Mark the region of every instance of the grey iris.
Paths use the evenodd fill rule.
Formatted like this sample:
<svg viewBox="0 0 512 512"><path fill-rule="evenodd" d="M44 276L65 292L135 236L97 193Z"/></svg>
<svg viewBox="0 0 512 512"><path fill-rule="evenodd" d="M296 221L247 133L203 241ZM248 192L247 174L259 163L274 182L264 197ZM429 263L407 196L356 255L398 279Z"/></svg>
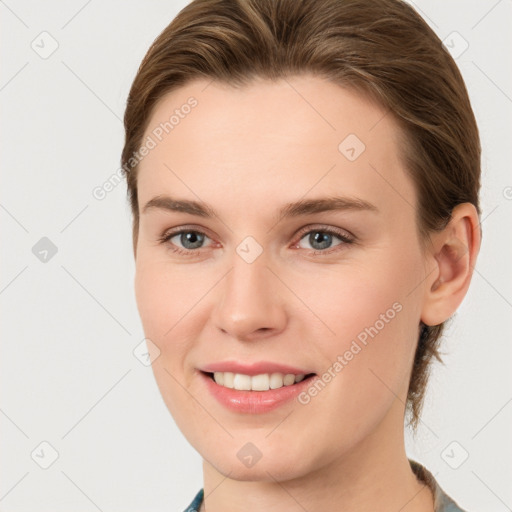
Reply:
<svg viewBox="0 0 512 512"><path fill-rule="evenodd" d="M313 248L318 250L328 248L332 243L332 236L331 234L319 231L314 231L309 236L309 243Z"/></svg>
<svg viewBox="0 0 512 512"><path fill-rule="evenodd" d="M180 242L184 248L189 249L194 249L199 247L203 244L204 240L204 235L200 233L192 232L185 232L180 235Z"/></svg>

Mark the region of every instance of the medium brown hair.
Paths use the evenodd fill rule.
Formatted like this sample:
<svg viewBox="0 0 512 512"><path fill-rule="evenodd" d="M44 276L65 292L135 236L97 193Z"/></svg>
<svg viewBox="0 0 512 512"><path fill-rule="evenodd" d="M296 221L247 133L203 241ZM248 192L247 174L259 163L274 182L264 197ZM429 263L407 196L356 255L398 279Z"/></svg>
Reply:
<svg viewBox="0 0 512 512"><path fill-rule="evenodd" d="M428 241L428 234L446 227L455 206L465 202L473 203L480 215L478 192L480 187L480 143L476 122L462 77L454 61L433 31L411 6L400 0L195 0L185 7L152 44L141 64L130 91L124 119L126 137L121 164L126 176L133 217L134 248L138 238L139 210L137 192L137 153L156 103L167 93L195 79L210 79L240 87L256 78L274 80L300 74L311 73L344 87L367 94L385 108L398 124L404 138L401 157L413 181L418 198L417 223L421 241ZM412 426L417 425L428 378L429 365L433 357L441 360L438 349L444 325L428 326L422 323L419 327L418 342L408 390L407 404Z"/></svg>

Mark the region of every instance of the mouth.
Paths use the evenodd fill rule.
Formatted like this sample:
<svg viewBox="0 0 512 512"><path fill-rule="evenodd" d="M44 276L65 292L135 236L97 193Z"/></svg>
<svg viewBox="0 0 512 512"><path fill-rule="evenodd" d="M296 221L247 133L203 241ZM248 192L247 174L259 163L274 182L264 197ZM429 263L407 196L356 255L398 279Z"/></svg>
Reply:
<svg viewBox="0 0 512 512"><path fill-rule="evenodd" d="M201 371L201 373L213 381L219 386L230 389L240 391L245 391L264 392L285 387L291 387L297 384L312 378L317 375L315 373L303 374L296 374L275 372L252 375L230 372L209 372Z"/></svg>

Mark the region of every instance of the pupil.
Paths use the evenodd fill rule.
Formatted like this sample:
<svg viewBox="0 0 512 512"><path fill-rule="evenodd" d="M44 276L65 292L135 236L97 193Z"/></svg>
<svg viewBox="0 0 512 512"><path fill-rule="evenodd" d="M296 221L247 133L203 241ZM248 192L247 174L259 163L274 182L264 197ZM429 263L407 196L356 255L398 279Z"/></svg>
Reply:
<svg viewBox="0 0 512 512"><path fill-rule="evenodd" d="M204 237L202 234L193 232L181 233L180 241L183 246L188 249L192 249L200 247L202 244Z"/></svg>
<svg viewBox="0 0 512 512"><path fill-rule="evenodd" d="M330 234L322 232L315 232L310 234L309 241L312 247L316 249L323 249L327 248L331 245L332 241L332 237Z"/></svg>

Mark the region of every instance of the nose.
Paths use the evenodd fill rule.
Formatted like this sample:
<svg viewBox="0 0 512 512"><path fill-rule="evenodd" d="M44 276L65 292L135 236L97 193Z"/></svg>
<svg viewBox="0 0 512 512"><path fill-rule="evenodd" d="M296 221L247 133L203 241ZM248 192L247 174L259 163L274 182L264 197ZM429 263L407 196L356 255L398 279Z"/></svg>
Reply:
<svg viewBox="0 0 512 512"><path fill-rule="evenodd" d="M275 335L284 330L287 322L287 315L283 297L282 285L267 265L262 256L250 264L235 255L232 269L219 284L217 300L212 313L212 320L215 326L223 332L241 341L248 341L266 338Z"/></svg>

